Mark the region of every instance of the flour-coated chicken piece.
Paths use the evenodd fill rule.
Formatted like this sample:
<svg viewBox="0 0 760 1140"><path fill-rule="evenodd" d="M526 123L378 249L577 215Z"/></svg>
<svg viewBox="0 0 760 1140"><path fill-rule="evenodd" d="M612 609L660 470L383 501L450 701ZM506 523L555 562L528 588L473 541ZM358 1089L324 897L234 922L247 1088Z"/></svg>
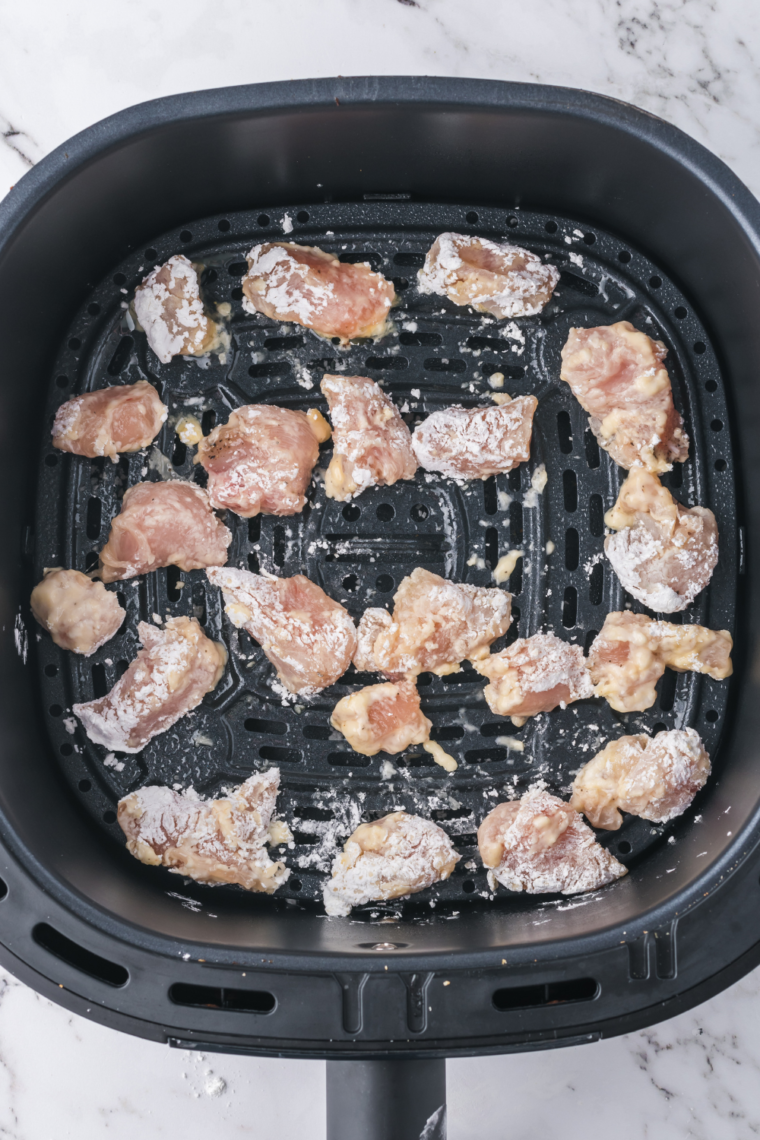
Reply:
<svg viewBox="0 0 760 1140"><path fill-rule="evenodd" d="M52 445L61 450L91 458L107 456L116 464L119 454L136 452L150 445L157 435L166 419L168 409L162 402L155 388L143 379L132 385L113 386L85 393L64 403L56 414L52 431Z"/></svg>
<svg viewBox="0 0 760 1140"><path fill-rule="evenodd" d="M381 751L391 754L398 754L414 744L420 744L428 741L432 723L421 712L419 695L414 681L401 679L395 683L390 681L365 687L341 699L334 708L330 721L332 727L341 733L355 751L363 755L372 756Z"/></svg>
<svg viewBox="0 0 760 1140"><path fill-rule="evenodd" d="M290 692L311 695L335 683L348 668L356 648L356 628L348 612L319 586L301 574L286 578L266 577L230 567L207 570L209 580L223 591L226 612L235 627L245 628L260 645L268 659L272 662L281 681Z"/></svg>
<svg viewBox="0 0 760 1140"><path fill-rule="evenodd" d="M344 345L354 338L379 338L389 330L388 312L395 299L394 285L366 264L344 264L334 255L317 248L288 242L255 244L247 255L249 269L242 282L244 310L252 313L259 312L278 321L297 323L325 337L337 337Z"/></svg>
<svg viewBox="0 0 760 1140"><path fill-rule="evenodd" d="M333 863L331 879L324 886L325 909L329 916L347 916L352 907L374 901L394 899L418 892L450 876L459 858L448 835L432 821L399 810L373 822L361 824L350 837Z"/></svg>
<svg viewBox="0 0 760 1140"><path fill-rule="evenodd" d="M113 688L104 697L71 706L90 740L112 751L137 753L155 736L166 731L178 720L200 704L204 696L215 688L222 676L227 659L226 647L208 638L195 618L178 617L168 619L162 629L141 621L138 626L138 634L143 647Z"/></svg>
<svg viewBox="0 0 760 1140"><path fill-rule="evenodd" d="M683 462L688 458L689 442L680 414L675 409L670 378L663 362L667 352L664 344L635 329L629 321L622 321L610 325L591 328L571 328L562 352L561 379L567 382L581 405L590 415L590 426L599 443L619 465L629 470L640 465L655 473L669 470L674 462Z"/></svg>
<svg viewBox="0 0 760 1140"><path fill-rule="evenodd" d="M538 404L537 398L531 395L516 398L495 406L467 409L456 404L431 414L416 427L412 439L414 453L421 467L459 480L484 479L496 474L508 472L529 459L533 417Z"/></svg>
<svg viewBox="0 0 760 1140"><path fill-rule="evenodd" d="M120 604L116 594L107 590L102 582L90 578L80 571L56 568L48 570L32 592L30 602L33 615L42 627L50 633L53 641L60 647L88 657L114 636L122 625L126 612Z"/></svg>
<svg viewBox="0 0 760 1140"><path fill-rule="evenodd" d="M520 727L529 717L593 696L594 692L581 647L562 641L551 632L536 634L526 639L519 639L498 653L482 657L474 663L477 671L490 679L483 694L491 710L498 715L509 716Z"/></svg>
<svg viewBox="0 0 760 1140"><path fill-rule="evenodd" d="M325 490L327 497L342 501L349 500L371 486L389 486L400 480L412 479L418 469L410 431L393 401L369 377L325 375L321 383L321 389L327 400L333 427L334 452L325 477Z"/></svg>
<svg viewBox="0 0 760 1140"><path fill-rule="evenodd" d="M212 511L207 492L193 483L180 480L164 482L145 482L134 485L125 492L120 512L112 522L107 545L100 551L101 577L105 583L134 577L173 564L186 571L225 563L232 534Z"/></svg>
<svg viewBox="0 0 760 1140"><path fill-rule="evenodd" d="M151 271L136 290L133 304L136 317L147 338L149 344L161 363L168 363L176 355L200 356L210 351L218 341L219 331L216 323L206 315L201 298L197 268L183 255L178 254Z"/></svg>
<svg viewBox="0 0 760 1140"><path fill-rule="evenodd" d="M426 256L425 264L418 274L419 292L446 296L458 305L469 306L500 318L531 316L541 311L550 299L559 279L559 271L552 265L543 263L540 257L521 247L480 237L447 232L438 237Z"/></svg>
<svg viewBox="0 0 760 1140"><path fill-rule="evenodd" d="M254 774L225 798L202 801L192 789L179 793L166 787L150 786L141 788L118 801L117 819L127 839L127 850L141 862L155 866L162 865L174 872L208 885L235 884L247 890L271 894L289 878L290 870L281 862L272 862L265 845L271 841L271 825L279 784L279 769L273 768L266 772Z"/></svg>

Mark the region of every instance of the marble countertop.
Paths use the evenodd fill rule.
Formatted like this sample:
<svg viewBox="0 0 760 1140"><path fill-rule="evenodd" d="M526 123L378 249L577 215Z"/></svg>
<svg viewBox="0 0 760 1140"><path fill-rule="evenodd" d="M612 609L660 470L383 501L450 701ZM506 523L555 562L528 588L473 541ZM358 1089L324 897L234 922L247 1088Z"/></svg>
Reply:
<svg viewBox="0 0 760 1140"><path fill-rule="evenodd" d="M262 81L342 74L434 74L541 82L583 87L625 100L670 120L717 153L760 196L760 6L747 0L534 0L527 5L504 0L330 0L139 0L117 5L90 0L31 0L12 5L0 2L0 197L31 165L72 134L131 103L193 89ZM322 1064L183 1053L112 1032L53 1005L0 971L0 1136L15 1140L88 1140L106 1135L115 1140L203 1140L209 1136L320 1140L324 1133L324 1072ZM691 1013L641 1032L601 1043L538 1053L448 1062L450 1140L531 1140L561 1131L566 1140L601 1140L614 1133L628 1140L749 1140L760 1133L760 970Z"/></svg>

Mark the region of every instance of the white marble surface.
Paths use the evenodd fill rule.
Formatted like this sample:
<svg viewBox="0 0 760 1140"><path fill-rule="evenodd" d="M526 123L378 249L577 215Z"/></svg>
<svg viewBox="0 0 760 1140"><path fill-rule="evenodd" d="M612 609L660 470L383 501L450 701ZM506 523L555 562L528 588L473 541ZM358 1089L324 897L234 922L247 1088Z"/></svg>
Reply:
<svg viewBox="0 0 760 1140"><path fill-rule="evenodd" d="M92 0L24 0L23 4L0 0L0 195L49 150L94 121L137 101L201 87L333 74L434 74L537 81L585 87L626 100L669 119L714 150L760 195L760 6L750 0L535 0L247 0L136 0L118 4ZM324 1133L323 1067L317 1063L187 1055L120 1035L53 1007L11 977L0 975L0 1136L15 1140L89 1140L106 1135L116 1140L205 1140L209 1136L320 1140ZM760 971L697 1010L643 1032L604 1043L534 1054L449 1063L450 1140L532 1140L561 1132L566 1140L601 1140L614 1133L628 1140L749 1140L760 1133Z"/></svg>

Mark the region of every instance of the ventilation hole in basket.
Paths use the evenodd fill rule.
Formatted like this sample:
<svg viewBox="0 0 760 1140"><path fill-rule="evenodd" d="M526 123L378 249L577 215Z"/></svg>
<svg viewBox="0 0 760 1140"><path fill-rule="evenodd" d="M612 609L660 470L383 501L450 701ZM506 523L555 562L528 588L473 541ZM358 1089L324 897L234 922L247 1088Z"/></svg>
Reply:
<svg viewBox="0 0 760 1140"><path fill-rule="evenodd" d="M666 712L672 711L674 705L677 679L677 673L667 668L659 684L659 709Z"/></svg>
<svg viewBox="0 0 760 1140"><path fill-rule="evenodd" d="M129 979L129 973L125 967L106 959L75 942L47 923L39 923L32 929L32 936L35 942L45 950L74 969L115 987L124 986ZM115 822L116 815L111 811L104 814L112 816Z"/></svg>
<svg viewBox="0 0 760 1140"><path fill-rule="evenodd" d="M99 555L97 551L89 551L85 556L85 572L88 572L98 565L99 561Z"/></svg>
<svg viewBox="0 0 760 1140"><path fill-rule="evenodd" d="M705 388L709 393L713 393L717 390L718 386L717 382L712 379L705 382Z"/></svg>
<svg viewBox="0 0 760 1140"><path fill-rule="evenodd" d="M705 353L706 349L706 345L700 341L696 341L693 345L693 350L695 353L700 355Z"/></svg>
<svg viewBox="0 0 760 1140"><path fill-rule="evenodd" d="M152 247L148 247L145 251L144 255L147 260L151 261L155 260L158 256L157 251Z"/></svg>
<svg viewBox="0 0 760 1140"><path fill-rule="evenodd" d="M552 234L556 233L558 228L557 223L553 221L550 221L545 224L545 228L546 232Z"/></svg>
<svg viewBox="0 0 760 1140"><path fill-rule="evenodd" d="M508 720L496 722L487 722L480 726L480 734L485 737L491 737L503 735L516 735L519 730Z"/></svg>
<svg viewBox="0 0 760 1140"><path fill-rule="evenodd" d="M395 508L389 503L381 503L376 510L376 517L382 522L389 522L395 517Z"/></svg>
<svg viewBox="0 0 760 1140"><path fill-rule="evenodd" d="M167 597L169 601L173 603L179 601L181 597L181 588L178 586L181 579L181 570L176 566L172 565L167 568L166 573L166 581Z"/></svg>
<svg viewBox="0 0 760 1140"><path fill-rule="evenodd" d="M78 787L80 791L85 793L90 791L92 786L90 780L83 779L78 782Z"/></svg>
<svg viewBox="0 0 760 1140"><path fill-rule="evenodd" d="M725 460L720 458L714 462L714 467L716 471L721 472L725 471L727 467L727 464Z"/></svg>
<svg viewBox="0 0 760 1140"><path fill-rule="evenodd" d="M350 251L339 254L339 261L344 264L357 264L368 263L374 271L377 271L382 263L382 259L380 255L373 251Z"/></svg>
<svg viewBox="0 0 760 1140"><path fill-rule="evenodd" d="M205 589L202 582L196 582L193 587L192 593L193 613L201 625L205 625L207 618ZM250 567L250 555L249 557L249 569Z"/></svg>
<svg viewBox="0 0 760 1140"><path fill-rule="evenodd" d="M218 223L218 227L219 231L225 233L229 231L231 227L230 222L226 219L221 219Z"/></svg>
<svg viewBox="0 0 760 1140"><path fill-rule="evenodd" d="M207 267L201 272L200 282L202 286L212 285L218 278L217 270L211 267Z"/></svg>
<svg viewBox="0 0 760 1140"><path fill-rule="evenodd" d="M91 672L93 683L93 694L96 699L105 696L108 691L105 668L102 663L97 663L92 666Z"/></svg>
<svg viewBox="0 0 760 1140"><path fill-rule="evenodd" d="M674 314L677 319L682 320L686 318L688 314L686 308L682 306L677 306L674 310Z"/></svg>
<svg viewBox="0 0 760 1140"><path fill-rule="evenodd" d="M67 377L63 375L59 375L56 380L57 387L62 389L67 387L69 382Z"/></svg>
<svg viewBox="0 0 760 1140"><path fill-rule="evenodd" d="M261 227L265 227L269 226L270 222L270 217L266 214L263 213L258 216L257 220L257 224Z"/></svg>
<svg viewBox="0 0 760 1140"><path fill-rule="evenodd" d="M716 722L719 718L719 713L715 710L708 710L705 714L705 718L708 722L712 723Z"/></svg>
<svg viewBox="0 0 760 1140"><path fill-rule="evenodd" d="M134 345L134 340L132 336L128 335L121 336L111 359L107 367L107 371L109 375L114 376L119 375L128 363L131 356Z"/></svg>
<svg viewBox="0 0 760 1140"><path fill-rule="evenodd" d="M564 508L567 513L573 513L576 511L578 502L577 495L577 479L574 471L568 469L563 472L563 486Z"/></svg>
<svg viewBox="0 0 760 1140"><path fill-rule="evenodd" d="M601 537L604 533L604 518L603 501L601 495L597 494L592 494L589 499L588 512L588 524L591 535L595 537Z"/></svg>
<svg viewBox="0 0 760 1140"><path fill-rule="evenodd" d="M590 246L594 245L596 242L596 235L592 232L587 232L583 238L584 243Z"/></svg>
<svg viewBox="0 0 760 1140"><path fill-rule="evenodd" d="M577 617L577 590L572 586L568 586L565 590L564 595L562 617L563 626L566 628L572 628L575 626Z"/></svg>
<svg viewBox="0 0 760 1140"><path fill-rule="evenodd" d="M498 507L497 489L495 476L492 475L482 482L483 490L484 509L486 514L491 516L497 513Z"/></svg>
<svg viewBox="0 0 760 1140"><path fill-rule="evenodd" d="M382 593L388 593L392 591L395 585L394 578L388 574L382 574L377 577L375 584L377 590Z"/></svg>
<svg viewBox="0 0 760 1140"><path fill-rule="evenodd" d="M100 304L93 302L88 305L88 313L92 316L96 316L100 313L101 309Z"/></svg>
<svg viewBox="0 0 760 1140"><path fill-rule="evenodd" d="M214 428L216 421L216 412L212 409L208 409L203 414L201 421L202 432L205 435L209 434Z"/></svg>
<svg viewBox="0 0 760 1140"><path fill-rule="evenodd" d="M287 351L294 350L303 345L304 341L303 337L299 335L288 336L268 337L264 342L264 347L269 351Z"/></svg>
<svg viewBox="0 0 760 1140"><path fill-rule="evenodd" d="M415 504L410 510L410 517L416 522L421 522L427 519L429 515L429 511L428 507L422 504Z"/></svg>
<svg viewBox="0 0 760 1140"><path fill-rule="evenodd" d="M235 287L230 290L230 295L233 300L242 300L243 295L243 291L241 287Z"/></svg>
<svg viewBox="0 0 760 1140"><path fill-rule="evenodd" d="M498 532L495 527L488 527L485 532L485 559L487 567L492 570L496 567L499 557Z"/></svg>
<svg viewBox="0 0 760 1140"><path fill-rule="evenodd" d="M309 221L310 215L306 210L300 210L296 216L296 220L301 224L305 224Z"/></svg>
<svg viewBox="0 0 760 1140"><path fill-rule="evenodd" d="M478 223L479 217L476 211L469 211L466 216L466 220L469 224L474 225Z"/></svg>
<svg viewBox="0 0 760 1140"><path fill-rule="evenodd" d="M86 535L92 541L97 540L100 534L102 505L100 499L95 497L91 497L88 501L86 513Z"/></svg>
<svg viewBox="0 0 760 1140"><path fill-rule="evenodd" d="M518 219L515 215L511 215L507 217L507 225L511 228L515 228L518 224Z"/></svg>
<svg viewBox="0 0 760 1140"><path fill-rule="evenodd" d="M130 664L124 659L117 661L115 668L115 672L117 679L121 677L127 670Z"/></svg>
<svg viewBox="0 0 760 1140"><path fill-rule="evenodd" d="M285 563L288 551L288 528L283 524L279 524L274 527L273 538L273 558L275 565L281 568Z"/></svg>
<svg viewBox="0 0 760 1140"><path fill-rule="evenodd" d="M495 991L492 998L495 1008L500 1011L554 1005L565 1003L591 1000L596 997L599 991L598 983L592 978L583 978L529 986L515 986Z"/></svg>
<svg viewBox="0 0 760 1140"><path fill-rule="evenodd" d="M181 231L179 236L182 243L186 243L190 242L193 236L191 231L186 229Z"/></svg>
<svg viewBox="0 0 760 1140"><path fill-rule="evenodd" d="M510 577L508 584L509 592L516 596L521 593L523 580L522 559L518 559Z"/></svg>
<svg viewBox="0 0 760 1140"><path fill-rule="evenodd" d="M461 739L464 735L464 728L458 725L436 726L431 731L431 739L438 741L452 741ZM468 810L461 814L469 815Z"/></svg>
<svg viewBox="0 0 760 1140"><path fill-rule="evenodd" d="M625 840L621 840L617 845L617 850L618 854L625 856L630 854L632 848L630 842Z"/></svg>
<svg viewBox="0 0 760 1140"><path fill-rule="evenodd" d="M62 755L66 756L70 756L73 752L73 747L70 743L65 743L60 746L60 751Z"/></svg>
<svg viewBox="0 0 760 1140"><path fill-rule="evenodd" d="M460 358L429 358L424 361L423 367L427 371L437 372L441 373L446 372L461 373L466 371L466 362Z"/></svg>
<svg viewBox="0 0 760 1140"><path fill-rule="evenodd" d="M575 571L579 563L579 538L577 530L573 528L569 528L565 534L565 566L568 571Z"/></svg>
<svg viewBox="0 0 760 1140"><path fill-rule="evenodd" d="M476 888L475 883L471 880L465 880L462 885L462 888L464 892L469 894L474 892Z"/></svg>
<svg viewBox="0 0 760 1140"><path fill-rule="evenodd" d="M631 259L631 254L626 250L622 250L618 252L617 257L620 262L624 264L628 264Z"/></svg>
<svg viewBox="0 0 760 1140"><path fill-rule="evenodd" d="M560 450L564 454L570 454L573 449L572 431L570 417L567 411L562 411L558 412L557 421L557 426Z"/></svg>
<svg viewBox="0 0 760 1140"><path fill-rule="evenodd" d="M344 577L342 581L342 586L345 591L349 593L352 593L356 591L359 585L359 580L356 574L352 573Z"/></svg>
<svg viewBox="0 0 760 1140"><path fill-rule="evenodd" d="M598 294L599 290L596 284L576 274L569 271L563 271L560 273L559 284L565 288L584 296L594 297Z"/></svg>
<svg viewBox="0 0 760 1140"><path fill-rule="evenodd" d="M654 724L652 730L652 734L656 734L663 731L667 731L667 726L662 722L658 722Z"/></svg>
<svg viewBox="0 0 760 1140"><path fill-rule="evenodd" d="M591 629L587 631L584 641L584 652L587 657L595 638L598 636L598 630Z"/></svg>
<svg viewBox="0 0 760 1140"><path fill-rule="evenodd" d="M113 824L117 821L117 816L114 811L109 809L104 812L102 817L104 822L108 824Z"/></svg>
<svg viewBox="0 0 760 1140"><path fill-rule="evenodd" d="M312 740L326 741L330 738L331 732L330 728L325 725L314 725L308 724L301 727L304 738ZM296 808L295 815L301 815L308 810L320 811L324 809ZM328 812L323 818L332 818L332 814ZM322 816L316 817L308 816L305 818L322 818Z"/></svg>
<svg viewBox="0 0 760 1140"><path fill-rule="evenodd" d="M389 370L394 371L399 371L407 368L409 362L407 358L399 355L391 356L371 356L366 359L365 364L367 369L377 371Z"/></svg>
<svg viewBox="0 0 760 1140"><path fill-rule="evenodd" d="M711 422L710 426L713 431L717 432L722 430L723 425L722 420L716 419Z"/></svg>
<svg viewBox="0 0 760 1140"><path fill-rule="evenodd" d="M441 345L443 341L443 337L438 333L410 332L402 332L399 336L399 343L404 346L415 347L436 347Z"/></svg>
<svg viewBox="0 0 760 1140"><path fill-rule="evenodd" d="M187 447L177 435L175 440L172 455L172 464L176 467L182 466L186 460L187 454Z"/></svg>
<svg viewBox="0 0 760 1140"><path fill-rule="evenodd" d="M265 745L259 748L258 753L262 759L276 763L297 763L301 761L302 755L300 751L271 745Z"/></svg>
<svg viewBox="0 0 760 1140"><path fill-rule="evenodd" d="M73 337L69 339L68 344L69 348L73 350L78 350L81 346L81 341L78 337Z"/></svg>
<svg viewBox="0 0 760 1140"><path fill-rule="evenodd" d="M249 542L254 543L259 541L261 533L261 516L257 515L248 520L248 534Z"/></svg>
<svg viewBox="0 0 760 1140"><path fill-rule="evenodd" d="M508 487L510 491L519 492L521 488L521 468L517 467L508 473Z"/></svg>
<svg viewBox="0 0 760 1140"><path fill-rule="evenodd" d="M366 767L370 765L370 757L357 754L353 752L330 752L327 757L327 761L330 765L342 767L349 767L353 768Z"/></svg>
<svg viewBox="0 0 760 1140"><path fill-rule="evenodd" d="M249 375L254 378L277 377L283 377L290 374L291 370L291 365L286 361L267 361L267 362L251 365L248 370Z"/></svg>
<svg viewBox="0 0 760 1140"><path fill-rule="evenodd" d="M175 983L168 989L169 997L173 1004L189 1007L266 1014L275 1008L276 1000L272 994L265 991L214 987L179 983Z"/></svg>
<svg viewBox="0 0 760 1140"><path fill-rule="evenodd" d="M604 571L601 563L598 563L593 566L589 579L589 600L592 605L597 606L601 604L603 596Z"/></svg>
<svg viewBox="0 0 760 1140"><path fill-rule="evenodd" d="M361 514L361 508L354 504L350 504L343 507L342 512L343 517L346 521L353 522L357 521Z"/></svg>
<svg viewBox="0 0 760 1140"><path fill-rule="evenodd" d="M58 667L53 664L48 664L44 670L46 676L51 677L55 677L58 672Z"/></svg>
<svg viewBox="0 0 760 1140"><path fill-rule="evenodd" d="M61 716L63 711L62 706L56 704L52 704L49 708L49 712L51 716L57 717Z"/></svg>
<svg viewBox="0 0 760 1140"><path fill-rule="evenodd" d="M409 280L407 278L396 276L398 277L391 278L397 292L402 292L408 288L410 284Z"/></svg>
<svg viewBox="0 0 760 1140"><path fill-rule="evenodd" d="M287 886L290 891L295 892L300 892L302 888L302 884L300 880L292 878L288 880Z"/></svg>
<svg viewBox="0 0 760 1140"><path fill-rule="evenodd" d="M597 469L600 465L600 451L598 442L589 428L584 434L584 444L587 463L590 469Z"/></svg>
<svg viewBox="0 0 760 1140"><path fill-rule="evenodd" d="M649 284L651 288L655 289L659 289L662 285L662 280L658 275L653 275L649 280Z"/></svg>
<svg viewBox="0 0 760 1140"><path fill-rule="evenodd" d="M510 523L510 540L513 547L519 548L523 540L523 517L522 504L513 500L509 507Z"/></svg>
<svg viewBox="0 0 760 1140"><path fill-rule="evenodd" d="M227 271L230 276L239 278L245 275L249 269L246 261L235 261L227 264Z"/></svg>
<svg viewBox="0 0 760 1140"><path fill-rule="evenodd" d="M287 726L284 722L255 718L246 718L244 722L245 729L249 731L267 735L274 735L281 736L287 734Z"/></svg>
<svg viewBox="0 0 760 1140"><path fill-rule="evenodd" d="M123 286L126 282L126 276L122 273L116 273L113 278L113 282L118 286Z"/></svg>

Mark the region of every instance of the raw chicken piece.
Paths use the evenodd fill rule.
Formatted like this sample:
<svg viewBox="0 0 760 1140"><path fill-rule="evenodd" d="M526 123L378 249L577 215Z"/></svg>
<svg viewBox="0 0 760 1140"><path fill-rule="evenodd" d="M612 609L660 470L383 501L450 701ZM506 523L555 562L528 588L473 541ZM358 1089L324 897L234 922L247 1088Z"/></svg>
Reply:
<svg viewBox="0 0 760 1140"><path fill-rule="evenodd" d="M56 568L47 571L43 579L32 591L30 602L34 617L51 635L53 642L65 649L88 657L117 633L126 615L115 593L109 592L102 583L91 579L79 571Z"/></svg>
<svg viewBox="0 0 760 1140"><path fill-rule="evenodd" d="M206 316L200 296L197 268L182 254L171 257L166 263L149 272L135 292L134 309L138 322L145 332L149 344L161 363L167 363L176 355L200 356L210 351L218 340L219 333L216 324Z"/></svg>
<svg viewBox="0 0 760 1140"><path fill-rule="evenodd" d="M663 487L657 475L643 468L633 469L621 488L616 504L605 516L605 525L618 532L605 539L605 551L622 585L631 595L656 612L669 613L685 609L709 582L718 559L718 530L713 512L703 507L686 508L674 500L668 489Z"/></svg>
<svg viewBox="0 0 760 1140"><path fill-rule="evenodd" d="M138 623L138 634L143 647L123 675L107 695L89 702L72 705L73 711L81 721L90 740L112 751L137 753L155 736L166 731L180 718L199 705L205 695L213 690L222 676L227 658L226 648L206 637L196 618L179 617L167 619L164 629L143 622Z"/></svg>
<svg viewBox="0 0 760 1140"><path fill-rule="evenodd" d="M693 671L706 674L717 680L724 680L732 674L733 668L730 658L733 641L729 631L714 631L699 625L682 625L654 620L644 615L623 611L608 614L601 631L592 645L588 660L588 668L597 695L605 698L614 709L620 712L643 711L652 706L657 696L655 686L667 666L678 672Z"/></svg>
<svg viewBox="0 0 760 1140"><path fill-rule="evenodd" d="M124 495L120 512L113 520L107 544L100 553L101 577L105 583L131 578L164 566L175 565L185 571L226 563L227 549L232 539L231 533L212 511L207 492L194 484L179 480L167 482L146 482L133 485Z"/></svg>
<svg viewBox="0 0 760 1140"><path fill-rule="evenodd" d="M255 245L247 256L249 271L242 281L244 310L252 313L259 312L273 319L300 324L325 337L338 337L343 345L355 338L377 338L389 331L388 312L395 299L395 287L380 274L373 272L368 264L343 264L333 255L317 248L284 242Z"/></svg>
<svg viewBox="0 0 760 1140"><path fill-rule="evenodd" d="M642 734L622 737L610 743L581 769L573 784L571 806L585 815L593 827L609 830L618 830L623 822L620 811L626 811L655 823L664 823L683 813L706 782L710 772L709 757L697 732L690 729L662 731L653 737Z"/></svg>
<svg viewBox="0 0 760 1140"><path fill-rule="evenodd" d="M327 400L333 425L334 453L325 477L325 490L327 497L342 501L349 500L371 486L389 486L400 480L412 479L417 469L410 432L394 403L386 396L375 382L365 377L325 375L320 386Z"/></svg>
<svg viewBox="0 0 760 1140"><path fill-rule="evenodd" d="M274 666L281 681L290 692L311 695L335 683L348 667L356 647L356 629L348 611L302 574L287 578L264 577L243 570L226 567L207 571L209 580L223 589L226 613L235 626L245 628L261 647Z"/></svg>
<svg viewBox="0 0 760 1140"><path fill-rule="evenodd" d="M353 659L354 666L360 672L369 672L378 671L373 652L375 642L380 633L390 628L393 623L391 616L385 608L371 607L363 612L357 628L357 647Z"/></svg>
<svg viewBox="0 0 760 1140"><path fill-rule="evenodd" d="M341 699L334 708L330 721L331 725L344 736L354 750L363 755L372 756L381 751L391 754L398 754L413 745L428 741L432 723L421 713L419 693L413 681L401 680L396 683L388 682L365 687Z"/></svg>
<svg viewBox="0 0 760 1140"><path fill-rule="evenodd" d="M377 670L387 675L414 676L426 670L441 675L459 671L459 663L465 659L474 660L487 655L489 645L505 632L510 622L511 595L498 588L485 588L451 582L421 568L416 568L411 575L403 579L395 596L392 622L386 630L380 632L374 643L373 652Z"/></svg>
<svg viewBox="0 0 760 1140"><path fill-rule="evenodd" d="M674 408L670 378L662 363L667 351L663 344L638 331L627 320L610 325L592 328L572 328L562 352L561 378L566 381L584 409L590 414L590 426L599 443L620 466L629 469L642 465L655 473L669 470L674 462L684 462L688 456L689 442L680 414Z"/></svg>
<svg viewBox="0 0 760 1140"><path fill-rule="evenodd" d="M279 770L274 768L251 776L227 798L203 801L191 790L181 793L159 786L144 787L119 800L118 821L127 839L127 848L134 857L149 865L162 865L174 872L208 885L236 884L248 890L271 894L288 879L290 872L282 862L272 862L264 845L272 840L269 833L279 785Z"/></svg>
<svg viewBox="0 0 760 1140"><path fill-rule="evenodd" d="M423 469L439 472L456 480L485 479L492 475L509 471L529 459L533 416L539 401L532 395L517 398L499 405L470 409L454 405L433 413L416 427L412 440L415 455Z"/></svg>
<svg viewBox="0 0 760 1140"><path fill-rule="evenodd" d="M305 492L319 455L317 425L306 413L268 405L246 405L232 412L227 423L217 427L200 442L196 459L209 473L208 492L211 506L221 509L229 509L246 518L260 514L291 515L301 511L305 503Z"/></svg>
<svg viewBox="0 0 760 1140"><path fill-rule="evenodd" d="M559 271L552 265L544 264L538 256L521 247L484 238L445 232L437 238L426 257L425 264L418 274L419 292L446 296L459 305L470 305L477 310L502 318L530 316L540 312L548 302L559 279Z"/></svg>
<svg viewBox="0 0 760 1140"><path fill-rule="evenodd" d="M493 891L499 882L508 889L534 894L559 892L569 894L595 890L626 874L627 870L607 851L597 843L593 832L571 806L543 790L531 789L520 800L501 803L486 816L478 830L478 844L484 866L489 869L488 878Z"/></svg>
<svg viewBox="0 0 760 1140"><path fill-rule="evenodd" d="M475 669L490 680L484 691L485 698L491 710L498 715L509 716L519 728L528 717L595 695L581 647L561 641L552 632L518 640L500 652L475 661Z"/></svg>
<svg viewBox="0 0 760 1140"><path fill-rule="evenodd" d="M52 445L61 450L91 458L107 456L116 464L120 453L136 452L148 446L157 435L166 419L168 409L162 402L155 388L143 379L132 385L113 386L83 394L64 403L56 414L52 431Z"/></svg>
<svg viewBox="0 0 760 1140"><path fill-rule="evenodd" d="M352 907L372 901L393 899L415 893L449 877L459 858L447 834L433 822L399 810L372 823L361 824L347 841L342 852L333 862L332 877L324 886L325 909L328 915L347 916Z"/></svg>

